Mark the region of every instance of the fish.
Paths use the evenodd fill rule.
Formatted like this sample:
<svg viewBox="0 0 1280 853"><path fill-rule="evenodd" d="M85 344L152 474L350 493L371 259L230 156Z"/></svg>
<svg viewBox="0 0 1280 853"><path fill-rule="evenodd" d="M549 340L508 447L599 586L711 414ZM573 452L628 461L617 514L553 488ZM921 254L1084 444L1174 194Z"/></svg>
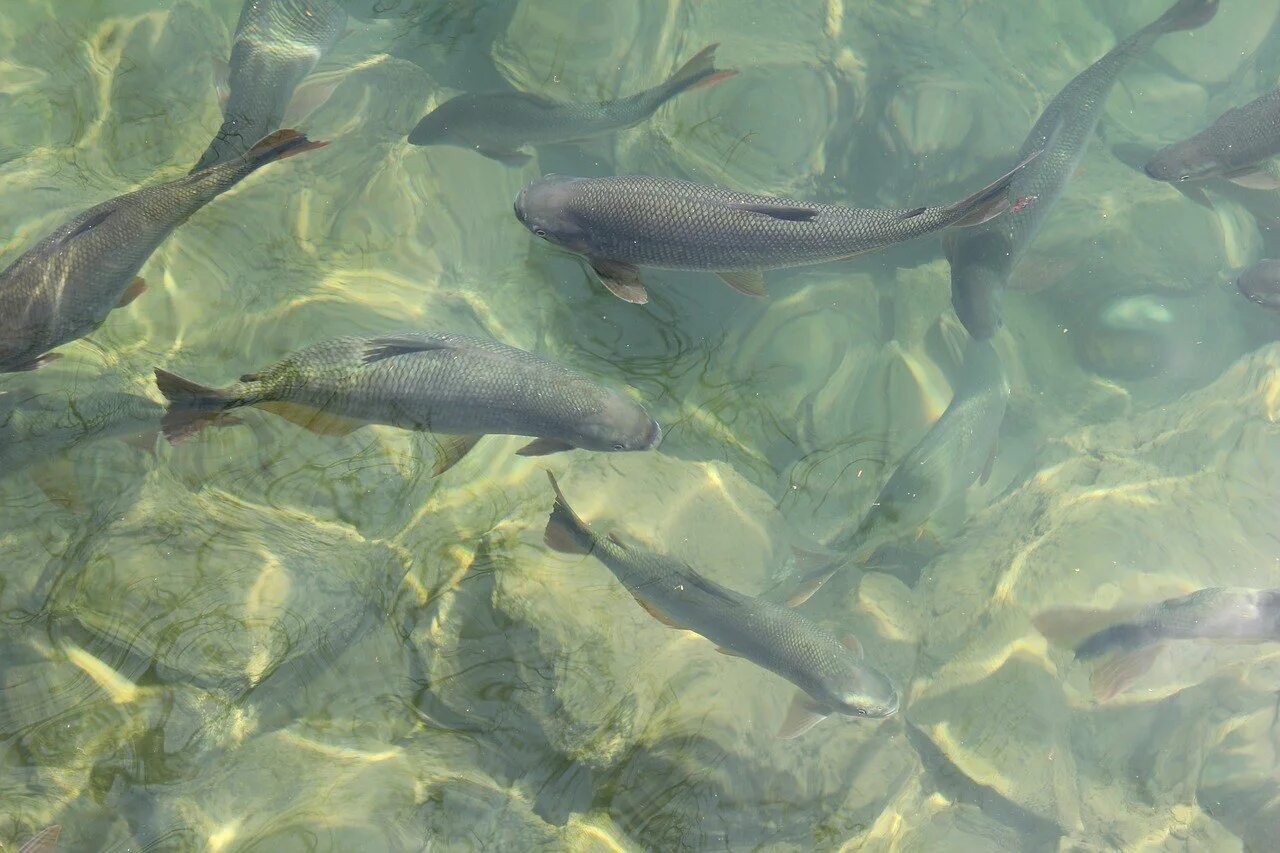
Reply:
<svg viewBox="0 0 1280 853"><path fill-rule="evenodd" d="M1280 153L1280 89L1276 89L1243 106L1230 109L1203 131L1159 150L1146 162L1143 169L1152 179L1177 185L1201 182L1216 178L1224 178L1242 187L1264 190L1280 189L1280 178L1269 161Z"/></svg>
<svg viewBox="0 0 1280 853"><path fill-rule="evenodd" d="M1270 309L1280 311L1280 260L1272 259L1262 259L1236 276L1235 283L1239 292L1254 303Z"/></svg>
<svg viewBox="0 0 1280 853"><path fill-rule="evenodd" d="M705 578L686 563L622 540L616 533L601 538L571 508L553 474L547 472L556 498L543 535L548 548L564 554L593 555L607 567L648 613L668 626L692 631L715 643L721 652L745 659L782 677L798 688L778 736L797 737L832 713L868 718L887 718L899 711L899 694L889 679L866 663L859 644L853 638L844 643L804 615L764 599L745 595Z"/></svg>
<svg viewBox="0 0 1280 853"><path fill-rule="evenodd" d="M511 166L521 166L532 158L520 148L580 140L637 125L650 117L661 106L683 92L716 84L737 74L735 70L717 70L713 64L717 43L700 51L661 85L624 98L596 103L565 102L530 93L516 92L459 95L445 102L421 119L408 138L410 143L421 146L446 145L474 149L484 156Z"/></svg>
<svg viewBox="0 0 1280 853"><path fill-rule="evenodd" d="M0 272L0 374L34 370L59 357L52 349L86 336L102 324L112 310L129 304L148 289L138 273L149 257L175 229L212 200L266 164L325 146L325 142L313 142L297 130L284 130L268 136L237 160L206 169L172 182L146 187L97 205L62 225Z"/></svg>
<svg viewBox="0 0 1280 853"><path fill-rule="evenodd" d="M1039 614L1032 622L1051 642L1070 642L1079 661L1098 661L1091 676L1091 684L1095 697L1103 701L1111 698L1149 670L1156 657L1168 641L1197 640L1240 642L1280 642L1280 589L1261 589L1210 587L1179 597L1167 599L1140 609L1124 608L1108 611L1068 608L1055 609Z"/></svg>
<svg viewBox="0 0 1280 853"><path fill-rule="evenodd" d="M659 444L663 430L638 402L578 371L495 341L450 333L400 332L370 337L349 336L313 344L223 389L206 387L157 368L156 384L170 404L162 426L166 437L175 444L218 419L225 412L247 406L262 408L321 435L345 435L369 423L450 436L439 444L435 473L441 474L459 460L487 433L526 436L536 439L517 452L524 456L538 456L575 449L610 452L651 450Z"/></svg>
<svg viewBox="0 0 1280 853"><path fill-rule="evenodd" d="M547 175L521 189L515 202L515 216L537 237L585 257L601 283L618 298L641 305L649 301L639 267L712 271L737 292L758 297L767 295L763 271L845 259L953 226L977 225L1003 213L1010 205L1007 188L1037 158L1034 154L997 181L960 202L948 206L905 209L863 209L741 193L724 188L682 180L645 176L588 178Z"/></svg>
<svg viewBox="0 0 1280 853"><path fill-rule="evenodd" d="M235 32L226 83L226 96L221 127L193 169L192 173L240 158L257 140L283 127L286 114L304 80L347 30L347 14L343 6L334 0L246 0Z"/></svg>
<svg viewBox="0 0 1280 853"><path fill-rule="evenodd" d="M54 853L57 849L57 844L61 831L61 825L51 825L42 830L30 839L19 849L19 853Z"/></svg>
<svg viewBox="0 0 1280 853"><path fill-rule="evenodd" d="M962 496L975 482L986 483L996 461L998 436L1005 415L1011 390L1001 361L990 341L968 340L951 402L918 443L904 455L855 529L835 537L825 548L830 555L850 555L828 561L802 580L787 602L794 607L808 600L837 572L856 562L865 562L882 546L923 530L935 512Z"/></svg>
<svg viewBox="0 0 1280 853"><path fill-rule="evenodd" d="M944 250L950 265L953 309L971 336L980 340L992 337L1002 324L1002 297L1012 274L1081 163L1096 130L1110 89L1130 61L1144 54L1165 34L1199 28L1215 18L1219 0L1180 0L1155 21L1128 37L1066 85L1049 103L1022 144L1020 158L1038 150L1043 153L1012 180L1009 193L1017 199L1035 199L1034 203L977 228L949 232L944 238Z"/></svg>

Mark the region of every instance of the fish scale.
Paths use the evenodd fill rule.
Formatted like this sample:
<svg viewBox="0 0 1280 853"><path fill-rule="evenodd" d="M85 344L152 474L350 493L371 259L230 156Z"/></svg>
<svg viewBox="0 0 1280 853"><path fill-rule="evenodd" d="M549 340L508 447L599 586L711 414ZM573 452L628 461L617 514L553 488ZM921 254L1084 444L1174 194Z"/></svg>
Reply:
<svg viewBox="0 0 1280 853"><path fill-rule="evenodd" d="M1280 153L1280 89L1276 89L1241 107L1231 109L1218 118L1209 128L1185 140L1164 148L1156 154L1145 169L1151 176L1161 180L1203 179L1211 177L1235 177L1233 173L1244 172Z"/></svg>

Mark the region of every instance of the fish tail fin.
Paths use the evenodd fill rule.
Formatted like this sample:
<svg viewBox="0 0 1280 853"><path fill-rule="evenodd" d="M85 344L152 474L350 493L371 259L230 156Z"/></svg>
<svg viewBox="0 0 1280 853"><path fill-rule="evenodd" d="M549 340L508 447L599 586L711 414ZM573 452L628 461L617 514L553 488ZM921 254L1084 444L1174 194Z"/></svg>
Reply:
<svg viewBox="0 0 1280 853"><path fill-rule="evenodd" d="M164 370L156 368L155 373L156 386L169 403L169 408L162 420L162 431L171 444L176 444L196 433L217 419L227 409L237 405L238 399L228 391L204 386Z"/></svg>
<svg viewBox="0 0 1280 853"><path fill-rule="evenodd" d="M1162 16L1147 27L1146 32L1153 35L1163 35L1171 32L1194 30L1210 22L1215 16L1219 7L1219 0L1179 0L1162 15Z"/></svg>
<svg viewBox="0 0 1280 853"><path fill-rule="evenodd" d="M964 227L980 225L1002 214L1017 202L1020 207L1035 202L1035 198L1023 199L1011 199L1009 193L1010 185L1043 151L1036 151L999 179L968 197L944 210L944 219L950 227Z"/></svg>
<svg viewBox="0 0 1280 853"><path fill-rule="evenodd" d="M555 493L555 501L545 529L544 540L547 546L560 553L585 555L591 553L595 540L594 534L586 524L570 507L553 474L547 470L548 478Z"/></svg>
<svg viewBox="0 0 1280 853"><path fill-rule="evenodd" d="M243 161L252 171L273 162L324 147L330 143L323 141L319 142L311 141L303 132L293 129L283 129L275 132L263 138L244 154Z"/></svg>
<svg viewBox="0 0 1280 853"><path fill-rule="evenodd" d="M1155 638L1147 626L1137 623L1126 622L1111 626L1090 635L1077 645L1075 651L1077 659L1087 660L1096 658L1113 651L1130 652L1150 645Z"/></svg>
<svg viewBox="0 0 1280 853"><path fill-rule="evenodd" d="M719 70L715 68L714 61L718 43L703 48L675 72L663 85L667 99L690 89L713 85L738 74L737 70Z"/></svg>

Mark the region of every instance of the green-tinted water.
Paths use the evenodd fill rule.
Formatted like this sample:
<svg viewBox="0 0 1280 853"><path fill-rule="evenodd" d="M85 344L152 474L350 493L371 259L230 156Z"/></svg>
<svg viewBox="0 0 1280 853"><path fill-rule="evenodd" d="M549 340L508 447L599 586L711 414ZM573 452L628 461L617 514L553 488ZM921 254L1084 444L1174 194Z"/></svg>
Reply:
<svg viewBox="0 0 1280 853"><path fill-rule="evenodd" d="M1280 71L1279 0L1228 0L1203 30L1168 35L1119 77L1088 155L1013 277L995 343L1011 390L989 479L951 487L946 502L832 581L804 610L839 635L852 633L902 694L902 711L885 721L834 716L794 741L774 737L795 689L777 676L651 619L599 561L554 555L543 543L552 468L582 516L679 557L722 584L752 594L796 584L791 548L816 548L854 530L897 465L938 420L960 382L966 333L951 309L948 265L936 235L851 261L770 273L767 301L740 296L707 273L645 270L651 303L631 306L610 296L574 257L534 238L511 213L517 190L541 174L650 174L858 207L906 207L955 201L1008 169L1040 112L1072 78L1167 7L1169 0L902 0L611 0L350 0L351 27L315 73L337 87L300 125L330 146L259 172L183 224L141 270L150 290L42 370L0 377L0 842L14 848L47 824L62 825L61 850L363 850L476 849L1271 850L1280 831L1277 646L1173 642L1131 686L1100 702L1088 667L1031 622L1051 607L1128 608L1210 586L1279 587L1280 319L1237 294L1230 273L1278 251L1276 194L1212 185L1213 211L1123 164L1112 147L1167 145L1275 86ZM228 57L240 0L10 0L0 6L0 259L6 265L73 213L134 188L185 175L221 124L214 68ZM258 409L173 447L160 438L155 366L219 386L318 339L434 328L496 338L632 388L666 430L658 452L516 457L524 438L492 437L439 478L430 436L381 426L323 437ZM605 99L656 85L701 47L719 41L717 64L740 76L676 98L639 126L579 143L540 147L530 164L512 168L458 147L411 147L405 137L426 112L460 92L515 88L567 100Z"/></svg>

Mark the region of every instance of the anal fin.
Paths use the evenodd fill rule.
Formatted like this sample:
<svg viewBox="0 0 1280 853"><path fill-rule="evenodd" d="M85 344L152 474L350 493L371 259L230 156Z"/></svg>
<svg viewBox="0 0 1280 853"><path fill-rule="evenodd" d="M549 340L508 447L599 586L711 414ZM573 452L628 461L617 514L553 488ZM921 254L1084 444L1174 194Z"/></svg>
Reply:
<svg viewBox="0 0 1280 853"><path fill-rule="evenodd" d="M476 150L485 157L502 163L510 167L520 167L526 164L532 159L532 155L514 150L508 150L477 148Z"/></svg>
<svg viewBox="0 0 1280 853"><path fill-rule="evenodd" d="M684 626L676 622L633 592L632 595L635 600L649 615L662 624L668 627L680 630L687 630Z"/></svg>

